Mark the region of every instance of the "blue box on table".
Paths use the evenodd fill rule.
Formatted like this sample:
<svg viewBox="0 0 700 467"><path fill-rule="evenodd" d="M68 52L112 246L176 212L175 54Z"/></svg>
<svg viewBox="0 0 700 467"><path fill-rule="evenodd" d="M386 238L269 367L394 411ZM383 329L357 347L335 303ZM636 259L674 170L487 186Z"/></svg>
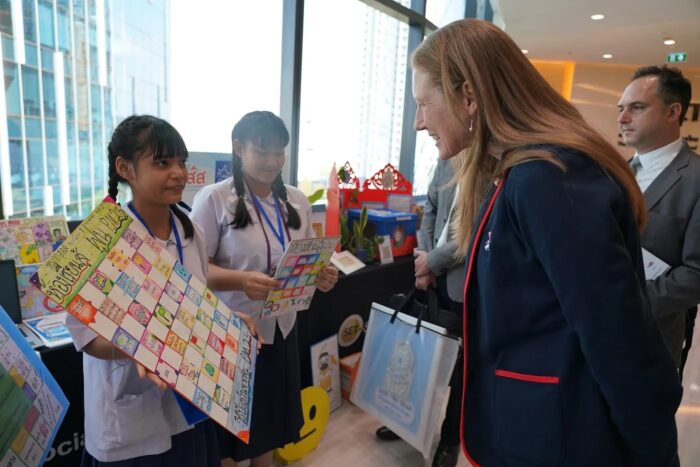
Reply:
<svg viewBox="0 0 700 467"><path fill-rule="evenodd" d="M409 255L413 254L413 250L417 245L416 229L417 221L417 214L385 209L367 209L368 219L368 230L365 234L372 234L380 236L389 235L391 240L392 253L394 257ZM359 221L361 213L361 209L354 208L347 211L348 227L352 233L353 221Z"/></svg>

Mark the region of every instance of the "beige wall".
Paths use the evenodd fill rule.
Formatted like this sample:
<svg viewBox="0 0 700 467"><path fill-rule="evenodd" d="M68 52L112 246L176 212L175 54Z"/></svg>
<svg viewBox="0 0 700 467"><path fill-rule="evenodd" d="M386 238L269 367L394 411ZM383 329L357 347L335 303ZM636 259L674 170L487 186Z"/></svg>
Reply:
<svg viewBox="0 0 700 467"><path fill-rule="evenodd" d="M617 103L621 94L638 66L597 64L587 63L576 63L574 67L573 80L570 87L571 91L570 100L579 110L587 121L626 156L630 156L634 153L632 149L622 146L619 138L617 123ZM697 105L690 107L681 131L682 137L700 138L700 68L680 67L685 76L692 82L693 94L691 101ZM571 62L542 62L532 61L535 66L555 89L561 92L566 98L565 68ZM697 152L700 145L697 140L688 142Z"/></svg>

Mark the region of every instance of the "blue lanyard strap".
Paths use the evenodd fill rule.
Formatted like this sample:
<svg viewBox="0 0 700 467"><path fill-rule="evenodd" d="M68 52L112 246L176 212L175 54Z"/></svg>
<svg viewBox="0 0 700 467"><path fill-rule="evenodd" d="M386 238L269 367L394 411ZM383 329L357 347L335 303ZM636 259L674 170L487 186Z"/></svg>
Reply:
<svg viewBox="0 0 700 467"><path fill-rule="evenodd" d="M178 230L177 230L172 211L169 211L169 220L173 233L175 237L177 250L180 263L184 265L183 250L181 241ZM130 209L152 237L156 238L155 236L145 221L135 208L132 202L128 202L128 206Z"/></svg>
<svg viewBox="0 0 700 467"><path fill-rule="evenodd" d="M277 229L275 229L274 225L257 197L253 192L249 190L249 191L259 217L261 212L262 215L282 247L283 252L286 244L285 231L283 224L280 204L278 198L274 195L275 203L275 210L277 218Z"/></svg>

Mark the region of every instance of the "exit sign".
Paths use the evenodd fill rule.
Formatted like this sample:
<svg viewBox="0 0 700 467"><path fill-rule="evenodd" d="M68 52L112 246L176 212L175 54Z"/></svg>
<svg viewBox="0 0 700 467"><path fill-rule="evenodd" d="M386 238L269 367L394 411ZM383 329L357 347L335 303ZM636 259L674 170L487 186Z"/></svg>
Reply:
<svg viewBox="0 0 700 467"><path fill-rule="evenodd" d="M667 55L667 62L669 63L682 62L686 62L687 58L687 54L682 52L678 52L680 53L671 53Z"/></svg>

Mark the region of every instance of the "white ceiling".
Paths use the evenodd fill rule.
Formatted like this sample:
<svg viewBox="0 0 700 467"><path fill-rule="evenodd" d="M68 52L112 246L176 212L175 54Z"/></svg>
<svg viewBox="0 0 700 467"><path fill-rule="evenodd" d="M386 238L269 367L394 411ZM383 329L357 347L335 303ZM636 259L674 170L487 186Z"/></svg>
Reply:
<svg viewBox="0 0 700 467"><path fill-rule="evenodd" d="M682 68L689 67L700 67L700 0L498 0L506 31L518 44L521 48L529 50L528 58L536 59L640 65L665 64L667 54L673 52L687 52L688 62L676 65ZM605 19L598 21L591 20L590 15L604 13ZM664 38L673 38L677 43L673 46L663 45ZM613 54L613 59L607 61L601 57L605 53Z"/></svg>

